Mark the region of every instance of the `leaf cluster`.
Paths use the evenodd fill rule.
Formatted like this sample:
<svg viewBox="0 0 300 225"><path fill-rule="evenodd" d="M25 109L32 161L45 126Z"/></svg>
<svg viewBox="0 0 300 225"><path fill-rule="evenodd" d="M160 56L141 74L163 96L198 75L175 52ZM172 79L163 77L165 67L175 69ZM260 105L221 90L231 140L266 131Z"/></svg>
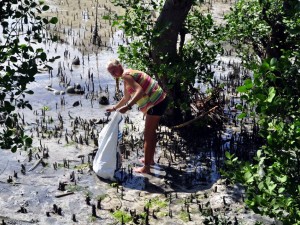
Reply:
<svg viewBox="0 0 300 225"><path fill-rule="evenodd" d="M1 26L0 55L0 120L4 127L0 132L0 147L4 149L10 149L15 152L17 148L30 145L31 139L25 135L22 127L18 121L18 117L15 111L21 108L32 108L30 104L26 99L26 95L30 95L34 92L27 89L27 84L35 80L34 76L38 73L39 66L46 66L46 61L53 61L54 59L47 59L47 55L42 48L37 47L45 38L42 31L50 24L57 24L57 18L44 18L40 15L50 7L45 5L43 1L37 2L33 0L3 0L0 4L0 20Z"/></svg>
<svg viewBox="0 0 300 225"><path fill-rule="evenodd" d="M257 155L252 162L241 162L233 155L227 154L227 173L234 180L245 185L247 196L247 203L255 212L275 218L286 224L299 224L300 218L300 124L300 103L299 99L300 93L300 79L299 75L300 67L300 30L299 17L300 2L292 0L288 1L272 0L249 1L240 1L228 16L228 26L229 37L234 38L234 42L244 60L244 65L253 71L253 77L245 81L244 85L238 88L242 98L246 103L242 117L251 116L258 120L259 128L259 133L266 143L257 151ZM248 19L243 13L248 11ZM249 111L254 108L254 112Z"/></svg>

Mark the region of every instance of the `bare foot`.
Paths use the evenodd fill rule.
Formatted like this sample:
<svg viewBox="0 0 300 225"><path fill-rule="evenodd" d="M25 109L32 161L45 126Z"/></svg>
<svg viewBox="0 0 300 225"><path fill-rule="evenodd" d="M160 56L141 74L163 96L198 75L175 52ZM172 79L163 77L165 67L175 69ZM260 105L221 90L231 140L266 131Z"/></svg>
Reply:
<svg viewBox="0 0 300 225"><path fill-rule="evenodd" d="M140 161L140 162L144 164L144 158L142 158L138 160ZM155 162L153 161L149 164L151 165L155 165Z"/></svg>
<svg viewBox="0 0 300 225"><path fill-rule="evenodd" d="M139 173L146 173L146 174L150 173L150 166L144 166L142 167L137 167L133 168L133 171Z"/></svg>

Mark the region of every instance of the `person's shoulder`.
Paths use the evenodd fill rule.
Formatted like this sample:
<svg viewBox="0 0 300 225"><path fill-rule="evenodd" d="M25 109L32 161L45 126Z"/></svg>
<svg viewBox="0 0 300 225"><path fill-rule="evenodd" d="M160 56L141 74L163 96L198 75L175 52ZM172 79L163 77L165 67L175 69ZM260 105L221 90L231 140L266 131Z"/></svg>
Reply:
<svg viewBox="0 0 300 225"><path fill-rule="evenodd" d="M123 79L124 78L127 76L128 78L131 77L133 78L138 77L145 74L146 75L148 75L143 72L138 70L132 69L125 69L122 75Z"/></svg>
<svg viewBox="0 0 300 225"><path fill-rule="evenodd" d="M126 69L123 71L122 78L126 80L127 79L128 79L132 78L133 70L131 69Z"/></svg>
<svg viewBox="0 0 300 225"><path fill-rule="evenodd" d="M130 69L125 69L123 73L123 75L131 75L133 71L133 70L129 68Z"/></svg>

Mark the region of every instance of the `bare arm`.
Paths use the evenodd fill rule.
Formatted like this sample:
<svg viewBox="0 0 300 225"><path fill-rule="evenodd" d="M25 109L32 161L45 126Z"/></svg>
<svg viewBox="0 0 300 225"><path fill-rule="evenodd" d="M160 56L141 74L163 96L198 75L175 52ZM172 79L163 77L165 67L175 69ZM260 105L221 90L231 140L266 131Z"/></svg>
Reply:
<svg viewBox="0 0 300 225"><path fill-rule="evenodd" d="M118 109L120 111L118 112L124 113L129 109L127 105L132 106L140 99L142 98L145 93L141 86L133 79L133 77L127 74L124 74L122 77L124 81L124 95L122 99L112 108L107 109L107 111L114 111ZM131 99L131 97L127 89L128 86L135 90L134 94Z"/></svg>
<svg viewBox="0 0 300 225"><path fill-rule="evenodd" d="M115 105L116 110L117 109L123 106L129 101L131 97L126 87L127 87L127 85L125 81L124 84L124 95L122 99Z"/></svg>
<svg viewBox="0 0 300 225"><path fill-rule="evenodd" d="M126 104L130 99L131 96L130 95L128 91L127 90L126 85L127 85L125 81L124 83L124 95L120 101L114 106L111 108L106 109L106 111L110 111L108 112L114 111L120 108Z"/></svg>
<svg viewBox="0 0 300 225"><path fill-rule="evenodd" d="M123 76L124 84L127 85L135 90L134 94L131 99L130 96L127 90L127 88L124 97L125 98L121 100L124 105L119 108L119 112L124 113L130 108L127 106L131 106L130 107L136 103L144 94L145 93L140 85L134 80L132 76L124 74ZM128 93L128 98L127 96ZM122 101L123 100L125 101Z"/></svg>

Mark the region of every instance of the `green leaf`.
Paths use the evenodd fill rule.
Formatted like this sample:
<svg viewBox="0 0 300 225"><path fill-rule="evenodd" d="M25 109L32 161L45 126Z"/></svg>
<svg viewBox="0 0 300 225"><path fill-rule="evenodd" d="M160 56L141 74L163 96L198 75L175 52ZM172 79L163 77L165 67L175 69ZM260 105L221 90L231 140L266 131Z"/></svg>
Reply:
<svg viewBox="0 0 300 225"><path fill-rule="evenodd" d="M34 8L38 5L37 4L36 2L32 2L30 6L30 7Z"/></svg>
<svg viewBox="0 0 300 225"><path fill-rule="evenodd" d="M44 52L45 51L41 48L37 48L36 51L37 52L42 53L40 52Z"/></svg>
<svg viewBox="0 0 300 225"><path fill-rule="evenodd" d="M276 65L277 61L277 59L276 58L272 58L270 61L270 65L272 66Z"/></svg>
<svg viewBox="0 0 300 225"><path fill-rule="evenodd" d="M225 153L225 157L230 160L233 156L234 155L231 155L227 150Z"/></svg>
<svg viewBox="0 0 300 225"><path fill-rule="evenodd" d="M3 27L7 27L8 26L8 22L6 21L2 21L1 24Z"/></svg>
<svg viewBox="0 0 300 225"><path fill-rule="evenodd" d="M46 61L47 57L46 53L44 52L43 51L40 55L40 57L42 61Z"/></svg>
<svg viewBox="0 0 300 225"><path fill-rule="evenodd" d="M105 20L109 20L110 18L110 16L106 15L101 17L103 18L101 19Z"/></svg>
<svg viewBox="0 0 300 225"><path fill-rule="evenodd" d="M244 178L246 182L247 183L249 183L253 182L254 178L251 172L247 171L249 172L247 172L244 174Z"/></svg>
<svg viewBox="0 0 300 225"><path fill-rule="evenodd" d="M258 185L259 190L263 190L264 188L264 182L260 182Z"/></svg>
<svg viewBox="0 0 300 225"><path fill-rule="evenodd" d="M284 192L285 190L284 186L283 188L282 186L280 189L279 187L278 193L280 194Z"/></svg>
<svg viewBox="0 0 300 225"><path fill-rule="evenodd" d="M264 72L268 70L269 70L270 65L266 62L264 62L261 66L262 72Z"/></svg>
<svg viewBox="0 0 300 225"><path fill-rule="evenodd" d="M243 112L244 113L242 113L236 118L241 119L242 119L246 117L247 115L247 114Z"/></svg>
<svg viewBox="0 0 300 225"><path fill-rule="evenodd" d="M11 148L11 152L15 153L17 150L17 146L15 145Z"/></svg>
<svg viewBox="0 0 300 225"><path fill-rule="evenodd" d="M12 121L11 117L7 117L5 121L5 124L6 126L11 128L13 124L13 119Z"/></svg>
<svg viewBox="0 0 300 225"><path fill-rule="evenodd" d="M243 108L244 107L240 104L237 104L236 107L237 110L242 110Z"/></svg>
<svg viewBox="0 0 300 225"><path fill-rule="evenodd" d="M24 92L31 95L35 93L31 90L27 90Z"/></svg>
<svg viewBox="0 0 300 225"><path fill-rule="evenodd" d="M43 23L48 24L49 23L48 19L44 18L42 19Z"/></svg>
<svg viewBox="0 0 300 225"><path fill-rule="evenodd" d="M48 5L44 5L42 8L43 11L45 11L49 10L50 7Z"/></svg>
<svg viewBox="0 0 300 225"><path fill-rule="evenodd" d="M11 56L10 59L11 62L17 62L17 58L15 56Z"/></svg>
<svg viewBox="0 0 300 225"><path fill-rule="evenodd" d="M284 183L287 181L287 176L285 175L281 177L279 177L277 178L279 182Z"/></svg>
<svg viewBox="0 0 300 225"><path fill-rule="evenodd" d="M58 18L56 17L52 17L49 22L52 24L56 24L58 22Z"/></svg>
<svg viewBox="0 0 300 225"><path fill-rule="evenodd" d="M268 185L268 189L270 193L273 193L274 189L276 188L277 184L275 184L272 182L273 183Z"/></svg>
<svg viewBox="0 0 300 225"><path fill-rule="evenodd" d="M112 24L112 26L115 26L119 25L119 22L115 20L114 20Z"/></svg>
<svg viewBox="0 0 300 225"><path fill-rule="evenodd" d="M32 138L28 137L27 136L24 140L24 144L26 147L30 147L32 144Z"/></svg>
<svg viewBox="0 0 300 225"><path fill-rule="evenodd" d="M268 136L267 134L267 139L268 143L271 143L273 139L271 134L269 134Z"/></svg>
<svg viewBox="0 0 300 225"><path fill-rule="evenodd" d="M268 98L265 100L270 103L272 102L274 97L275 97L276 93L275 88L274 87L270 87L269 89Z"/></svg>
<svg viewBox="0 0 300 225"><path fill-rule="evenodd" d="M260 150L258 150L257 153L257 158L260 158L261 156L262 151Z"/></svg>
<svg viewBox="0 0 300 225"><path fill-rule="evenodd" d="M237 91L241 93L243 93L247 91L247 87L245 86L239 86L238 88L237 86Z"/></svg>
<svg viewBox="0 0 300 225"><path fill-rule="evenodd" d="M247 89L251 89L253 87L252 80L250 79L246 79L244 83L244 85Z"/></svg>

